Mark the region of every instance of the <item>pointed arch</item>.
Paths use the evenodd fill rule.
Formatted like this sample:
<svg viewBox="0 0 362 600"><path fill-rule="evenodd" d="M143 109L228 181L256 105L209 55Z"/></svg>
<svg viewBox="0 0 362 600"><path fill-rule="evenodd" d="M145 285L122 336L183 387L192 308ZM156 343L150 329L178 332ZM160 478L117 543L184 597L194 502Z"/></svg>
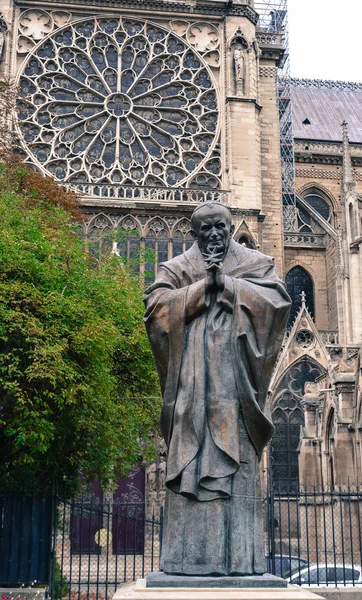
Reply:
<svg viewBox="0 0 362 600"><path fill-rule="evenodd" d="M304 390L306 382L315 382L325 371L320 364L305 355L289 366L279 381L272 400L272 420L275 427L275 433L270 444L270 455L271 477L274 489L284 493L297 491L299 486L299 448L301 427L305 424L303 411L301 402L304 394Z"/></svg>
<svg viewBox="0 0 362 600"><path fill-rule="evenodd" d="M289 320L289 327L293 323L300 309L302 302L302 292L305 292L305 302L311 317L315 320L314 282L312 277L306 269L300 265L298 265L291 268L286 275L285 281L287 289L292 301L292 305Z"/></svg>
<svg viewBox="0 0 362 600"><path fill-rule="evenodd" d="M301 188L299 188L297 193L304 199L307 195L311 193L315 193L321 196L324 200L330 204L332 211L336 211L338 206L338 202L329 189L319 182L315 181L305 183Z"/></svg>
<svg viewBox="0 0 362 600"><path fill-rule="evenodd" d="M185 217L176 222L172 230L172 256L174 257L184 252L191 247L194 242L194 240L190 232L191 228L191 224L190 220Z"/></svg>
<svg viewBox="0 0 362 600"><path fill-rule="evenodd" d="M148 233L152 230L156 236L163 230L167 233L169 237L170 233L169 227L166 221L166 220L159 216L155 216L148 221L145 230L145 237L146 237Z"/></svg>
<svg viewBox="0 0 362 600"><path fill-rule="evenodd" d="M89 222L87 226L87 232L89 232L92 228L103 229L114 226L113 225L111 219L104 213L100 213L96 215L89 221Z"/></svg>
<svg viewBox="0 0 362 600"><path fill-rule="evenodd" d="M118 254L126 260L128 264L134 271L138 273L140 269L140 259L141 237L141 226L138 220L132 215L128 214L120 219L116 232L116 239Z"/></svg>
<svg viewBox="0 0 362 600"><path fill-rule="evenodd" d="M85 242L88 249L98 261L100 261L112 253L113 249L114 226L110 218L105 213L99 213L92 218L88 224Z"/></svg>
<svg viewBox="0 0 362 600"><path fill-rule="evenodd" d="M239 244L244 245L248 248L251 249L256 250L257 248L255 241L251 235L246 233L243 233L237 240Z"/></svg>
<svg viewBox="0 0 362 600"><path fill-rule="evenodd" d="M302 232L305 231L313 231L314 218L310 213L309 208L316 212L319 218L321 218L320 225L325 226L329 225L334 227L335 223L336 201L326 189L318 183L310 183L310 182L302 187L298 194L305 204L303 207L297 199L298 211L298 230Z"/></svg>
<svg viewBox="0 0 362 600"><path fill-rule="evenodd" d="M182 218L176 221L172 228L172 234L176 231L178 230L182 232L185 236L191 229L191 220L185 217L182 217Z"/></svg>
<svg viewBox="0 0 362 600"><path fill-rule="evenodd" d="M244 219L239 227L238 227L233 235L234 240L238 242L239 244L244 245L248 248L256 250L259 246L257 242L248 225Z"/></svg>
<svg viewBox="0 0 362 600"><path fill-rule="evenodd" d="M145 250L145 267L144 265L145 279L146 283L149 284L153 282L157 273L159 263L166 262L170 256L170 231L166 220L158 216L156 216L149 221L145 230L144 242Z"/></svg>
<svg viewBox="0 0 362 600"><path fill-rule="evenodd" d="M282 389L287 388L301 399L304 394L304 383L308 382L315 382L318 378L326 373L326 370L324 366L314 358L304 353L302 356L297 358L292 362L288 366L276 380L275 383L275 391L273 395L271 405L273 410L275 404ZM297 371L304 374L298 376ZM307 367L300 365L308 365ZM293 382L297 382L298 380L299 384Z"/></svg>
<svg viewBox="0 0 362 600"><path fill-rule="evenodd" d="M122 227L128 230L133 230L137 229L141 235L141 225L139 221L135 216L131 214L127 214L127 215L122 216L118 223L118 227Z"/></svg>

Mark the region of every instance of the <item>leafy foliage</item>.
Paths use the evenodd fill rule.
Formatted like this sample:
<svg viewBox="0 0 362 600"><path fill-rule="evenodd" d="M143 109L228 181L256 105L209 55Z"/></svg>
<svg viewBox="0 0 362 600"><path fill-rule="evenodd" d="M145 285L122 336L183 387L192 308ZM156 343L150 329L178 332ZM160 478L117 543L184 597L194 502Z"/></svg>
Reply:
<svg viewBox="0 0 362 600"><path fill-rule="evenodd" d="M1 482L30 481L43 489L50 486L55 475L66 482L66 493L75 493L79 482L79 472L88 482L98 478L106 484L117 471L125 474L142 457L147 458L154 452L149 433L156 430L159 411L159 391L152 356L142 322L142 287L138 278L130 273L119 257L113 257L99 263L87 252L69 220L79 217L76 197L58 186L54 181L31 172L7 156L0 165L0 476Z"/></svg>

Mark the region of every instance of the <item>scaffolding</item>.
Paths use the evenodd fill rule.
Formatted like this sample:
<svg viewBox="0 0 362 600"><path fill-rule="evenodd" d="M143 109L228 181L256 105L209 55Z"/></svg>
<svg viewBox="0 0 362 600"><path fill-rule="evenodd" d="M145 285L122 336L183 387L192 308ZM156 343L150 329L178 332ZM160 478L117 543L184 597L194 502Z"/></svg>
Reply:
<svg viewBox="0 0 362 600"><path fill-rule="evenodd" d="M258 28L261 32L280 34L285 48L285 53L278 70L277 87L277 94L279 111L280 131L280 144L282 179L282 197L284 230L291 231L296 231L296 210L295 177L292 114L290 87L290 65L288 31L288 0L254 0L255 9L259 15Z"/></svg>

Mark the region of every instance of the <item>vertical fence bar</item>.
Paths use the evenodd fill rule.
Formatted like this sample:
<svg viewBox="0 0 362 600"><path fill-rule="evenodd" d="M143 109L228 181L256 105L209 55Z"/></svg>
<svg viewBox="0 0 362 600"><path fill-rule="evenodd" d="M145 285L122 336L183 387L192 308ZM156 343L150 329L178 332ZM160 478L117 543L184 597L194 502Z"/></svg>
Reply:
<svg viewBox="0 0 362 600"><path fill-rule="evenodd" d="M127 560L128 540L128 505L126 505L125 508L126 512L125 517L125 532L124 553L124 582L128 581L127 580Z"/></svg>
<svg viewBox="0 0 362 600"><path fill-rule="evenodd" d="M118 546L119 519L118 509L120 505L114 504L112 506L113 510L112 515L112 525L113 537L112 542L113 548L112 548L115 553L115 592L118 584L118 557L119 553ZM114 536L116 536L115 538L114 540Z"/></svg>
<svg viewBox="0 0 362 600"><path fill-rule="evenodd" d="M133 580L137 579L136 578L136 554L137 546L136 548L137 538L137 512L135 512L134 515L133 530L134 534L133 553ZM135 511L138 509L134 509Z"/></svg>
<svg viewBox="0 0 362 600"><path fill-rule="evenodd" d="M309 538L309 534L308 507L308 502L307 487L305 484L304 493L305 504L306 518L306 538L307 552L307 556L308 564L310 561L310 555ZM310 586L310 572L308 569L308 583Z"/></svg>
<svg viewBox="0 0 362 600"><path fill-rule="evenodd" d="M107 529L106 540L107 544L106 549L106 563L105 578L106 582L105 591L105 597L107 600L108 596L108 590L109 568L109 557L110 535L110 523L111 507L110 502L108 502L107 521Z"/></svg>
<svg viewBox="0 0 362 600"><path fill-rule="evenodd" d="M83 556L82 542L83 520L84 511L83 513L84 506L84 502L82 501L81 505L80 514L80 542L79 555L78 563L79 561L78 570L78 592L79 598L81 593L82 569L82 554Z"/></svg>
<svg viewBox="0 0 362 600"><path fill-rule="evenodd" d="M90 503L88 507L89 513L89 521L88 542L88 567L87 594L88 598L90 593L91 569L91 551L90 553L91 544L92 522L94 510L93 512L93 494L90 494Z"/></svg>
<svg viewBox="0 0 362 600"><path fill-rule="evenodd" d="M74 552L70 552L69 557L69 600L71 599L73 583L73 560ZM71 507L72 512L69 516L69 527L71 530L72 517L76 514L78 510L77 505L74 501ZM82 521L80 521L79 534L79 555L82 550L82 540L81 536L82 532ZM65 536L65 528L63 531L63 539ZM67 506L67 503L64 504ZM82 503L83 506L83 500Z"/></svg>
<svg viewBox="0 0 362 600"><path fill-rule="evenodd" d="M100 573L100 564L101 552L97 552L97 557L96 578L96 596L97 600L98 600L99 593ZM99 532L99 526L104 524L103 523L103 509L104 511L103 500L102 503L97 503L97 513L98 511L97 518L97 529Z"/></svg>
<svg viewBox="0 0 362 600"><path fill-rule="evenodd" d="M8 545L9 543L8 552L7 562L6 575L6 579L9 581L11 577L11 555L12 557L10 541L14 538L13 531L14 530L15 514L14 515L15 510L14 506L15 504L13 496L10 503L10 497L5 496L4 501L4 511L8 512L10 507L11 518L10 516L10 524L8 536L9 536Z"/></svg>
<svg viewBox="0 0 362 600"><path fill-rule="evenodd" d="M290 508L290 492L289 487L288 485L287 500L287 509L288 531L288 543L289 561L289 565L291 565L291 554L292 556L291 549L291 529ZM281 559L281 577L285 576L283 563L283 559ZM281 555L283 554L281 550Z"/></svg>
<svg viewBox="0 0 362 600"><path fill-rule="evenodd" d="M29 498L30 518L29 529L28 552L26 571L26 579L27 583L33 583L30 581L31 577L31 567L32 553L33 533L35 529L34 508L34 498L33 496ZM22 527L22 523L20 520L20 528Z"/></svg>
<svg viewBox="0 0 362 600"><path fill-rule="evenodd" d="M345 548L344 539L344 529L343 508L343 499L344 501L342 489L340 485L339 490L339 498L340 512L339 510L340 518L340 531L341 543L343 571L343 576L344 584L346 584L346 574L345 561L345 557L344 546ZM336 586L337 584L337 575L336 577Z"/></svg>
<svg viewBox="0 0 362 600"><path fill-rule="evenodd" d="M17 580L20 584L21 581L22 561L22 554L25 548L24 532L23 517L24 509L24 505L26 501L26 497L22 496L21 500L16 496L11 499L13 503L15 499L16 506L20 505L19 525L18 537L19 541L18 545L17 562ZM29 543L28 553L28 565L30 569L29 561L31 558L31 554L30 545ZM31 528L31 523L29 525ZM30 558L29 556L30 551Z"/></svg>
<svg viewBox="0 0 362 600"><path fill-rule="evenodd" d="M353 532L352 518L351 503L351 490L349 482L348 485L348 503L349 525L350 547L351 553L352 575L352 583L354 588L356 581L355 583L354 562L354 553Z"/></svg>
<svg viewBox="0 0 362 600"><path fill-rule="evenodd" d="M62 534L61 555L60 576L60 598L63 598L63 580L64 562L64 558L65 536L65 530L66 508L66 502L64 499L63 506L63 511L62 530Z"/></svg>
<svg viewBox="0 0 362 600"><path fill-rule="evenodd" d="M298 576L300 577L301 566L300 561L300 538L301 534L300 523L299 511L300 501L300 490L298 486L298 492L296 495L295 500L297 527L297 541L298 563Z"/></svg>
<svg viewBox="0 0 362 600"><path fill-rule="evenodd" d="M164 510L162 506L160 508L159 519L160 517L159 534L159 567L160 569L160 564L162 552L163 536L163 524Z"/></svg>
<svg viewBox="0 0 362 600"><path fill-rule="evenodd" d="M334 498L335 490L332 486L331 491L331 513L332 533L333 554L334 564L334 568L335 578L336 580L336 550L335 529L334 508Z"/></svg>
<svg viewBox="0 0 362 600"><path fill-rule="evenodd" d="M362 538L361 523L360 506L362 499L362 494L360 494L360 490L361 491L359 486L357 486L357 503L356 501L357 509L357 513L358 533L359 547L360 563L358 564L362 565Z"/></svg>
<svg viewBox="0 0 362 600"><path fill-rule="evenodd" d="M278 506L279 528L279 554L282 555L282 530L283 526L282 511L282 503L280 486L279 485L278 498ZM282 568L282 558L280 561L280 573L276 573L276 560L275 563L275 575L281 576Z"/></svg>
<svg viewBox="0 0 362 600"><path fill-rule="evenodd" d="M319 562L318 533L318 529L317 508L317 504L316 497L317 495L315 485L313 488L313 496L314 516L315 538L316 559L317 569L317 583L319 586Z"/></svg>
<svg viewBox="0 0 362 600"><path fill-rule="evenodd" d="M324 549L325 567L327 570L327 561L328 563L327 557L327 536L326 519L326 515L325 494L325 490L323 486L322 488L322 492L323 520L323 529L324 545Z"/></svg>
<svg viewBox="0 0 362 600"><path fill-rule="evenodd" d="M56 595L54 594L55 588L55 574L56 552L56 543L58 530L57 525L58 508L57 497L56 492L54 492L52 500L52 538L50 550L50 570L49 574L50 578L49 585L49 591L51 599Z"/></svg>
<svg viewBox="0 0 362 600"><path fill-rule="evenodd" d="M151 573L154 569L154 533L155 519L154 512L152 513L151 532Z"/></svg>

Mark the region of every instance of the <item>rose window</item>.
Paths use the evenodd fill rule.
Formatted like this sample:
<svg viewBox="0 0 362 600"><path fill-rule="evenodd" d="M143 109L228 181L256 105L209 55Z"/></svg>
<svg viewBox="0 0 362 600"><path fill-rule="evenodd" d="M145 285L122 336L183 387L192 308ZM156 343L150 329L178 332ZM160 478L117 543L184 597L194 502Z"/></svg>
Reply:
<svg viewBox="0 0 362 600"><path fill-rule="evenodd" d="M20 79L20 86L23 95L18 111L23 136L30 157L48 173L65 182L117 183L160 186L219 187L220 159L215 147L219 128L215 86L209 67L187 42L161 26L138 20L92 18L64 26L46 37L32 52L26 60Z"/></svg>

